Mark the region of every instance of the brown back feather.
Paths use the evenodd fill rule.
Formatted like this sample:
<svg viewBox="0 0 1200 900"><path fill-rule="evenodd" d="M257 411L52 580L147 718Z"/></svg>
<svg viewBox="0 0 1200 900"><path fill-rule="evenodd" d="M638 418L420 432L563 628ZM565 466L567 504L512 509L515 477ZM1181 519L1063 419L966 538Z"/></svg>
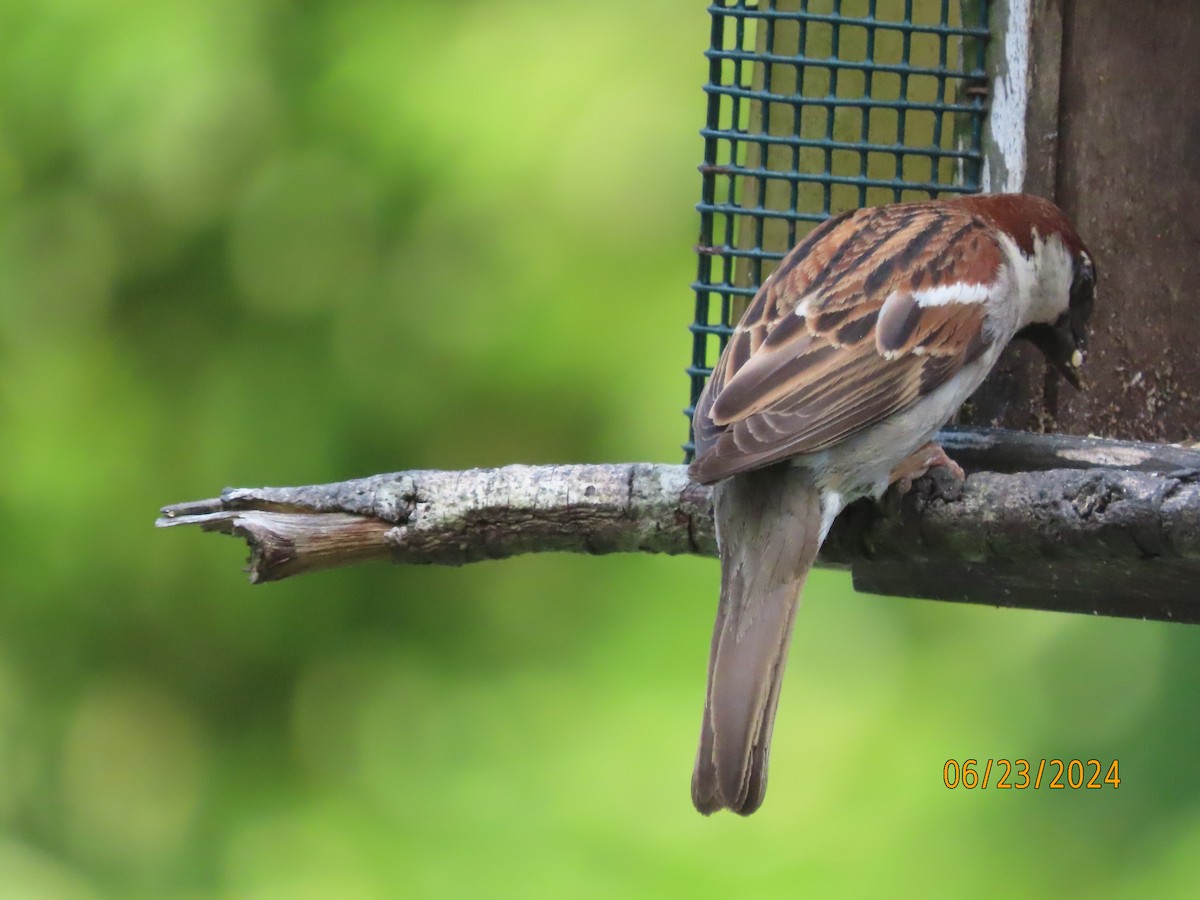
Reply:
<svg viewBox="0 0 1200 900"><path fill-rule="evenodd" d="M966 203L938 201L862 209L824 223L790 253L759 290L727 346L696 407L694 418L697 454L690 471L693 478L706 484L795 455L826 449L905 408L950 379L963 365L981 355L990 344L984 303L964 294L963 300L920 305L914 297L939 288L1000 284L1006 262L993 225Z"/></svg>

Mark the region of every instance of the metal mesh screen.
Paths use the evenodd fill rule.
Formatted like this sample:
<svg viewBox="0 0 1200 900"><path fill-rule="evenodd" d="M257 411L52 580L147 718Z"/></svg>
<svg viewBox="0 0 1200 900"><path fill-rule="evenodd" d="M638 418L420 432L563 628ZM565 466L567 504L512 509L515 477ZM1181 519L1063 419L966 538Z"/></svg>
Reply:
<svg viewBox="0 0 1200 900"><path fill-rule="evenodd" d="M851 208L979 190L983 120L986 110L985 44L988 36L986 0L718 0L709 8L712 16L707 120L705 128L698 266L688 416L738 317L774 265L814 224ZM689 429L687 459L693 450Z"/></svg>

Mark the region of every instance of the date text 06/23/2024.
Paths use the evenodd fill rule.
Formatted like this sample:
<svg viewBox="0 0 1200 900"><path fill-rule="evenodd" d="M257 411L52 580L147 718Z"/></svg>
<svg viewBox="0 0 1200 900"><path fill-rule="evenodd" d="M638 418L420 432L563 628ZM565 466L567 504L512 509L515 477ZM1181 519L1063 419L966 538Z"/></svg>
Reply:
<svg viewBox="0 0 1200 900"><path fill-rule="evenodd" d="M1097 759L1041 759L1037 760L994 758L980 759L968 758L960 760L947 759L943 768L943 780L946 788L985 789L1086 789L1097 790L1107 788L1117 789L1120 785L1119 761L1115 759L1106 764Z"/></svg>

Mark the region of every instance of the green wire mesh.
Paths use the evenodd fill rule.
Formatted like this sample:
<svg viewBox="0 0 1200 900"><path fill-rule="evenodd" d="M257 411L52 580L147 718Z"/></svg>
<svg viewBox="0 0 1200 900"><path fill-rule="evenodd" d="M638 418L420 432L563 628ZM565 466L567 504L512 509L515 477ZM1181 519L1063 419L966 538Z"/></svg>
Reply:
<svg viewBox="0 0 1200 900"><path fill-rule="evenodd" d="M705 382L745 305L778 261L814 224L851 208L979 190L982 134L986 106L985 45L988 37L986 0L760 0L719 0L709 8L712 18L707 116L702 177L701 213L692 360L687 370L691 384L688 420ZM693 457L691 429L685 458Z"/></svg>

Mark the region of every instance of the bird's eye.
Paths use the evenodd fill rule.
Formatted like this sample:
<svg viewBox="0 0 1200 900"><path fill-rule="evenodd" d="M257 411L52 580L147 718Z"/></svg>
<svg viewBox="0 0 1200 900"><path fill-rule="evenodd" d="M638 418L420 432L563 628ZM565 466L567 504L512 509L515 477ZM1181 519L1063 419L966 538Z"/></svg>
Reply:
<svg viewBox="0 0 1200 900"><path fill-rule="evenodd" d="M1074 263L1074 268L1073 287L1083 283L1094 283L1095 279L1095 266L1093 261L1089 254L1081 251L1075 258Z"/></svg>
<svg viewBox="0 0 1200 900"><path fill-rule="evenodd" d="M1095 287L1095 267L1090 257L1085 252L1077 262L1070 290L1069 306L1076 319L1086 319L1090 313L1094 299Z"/></svg>

